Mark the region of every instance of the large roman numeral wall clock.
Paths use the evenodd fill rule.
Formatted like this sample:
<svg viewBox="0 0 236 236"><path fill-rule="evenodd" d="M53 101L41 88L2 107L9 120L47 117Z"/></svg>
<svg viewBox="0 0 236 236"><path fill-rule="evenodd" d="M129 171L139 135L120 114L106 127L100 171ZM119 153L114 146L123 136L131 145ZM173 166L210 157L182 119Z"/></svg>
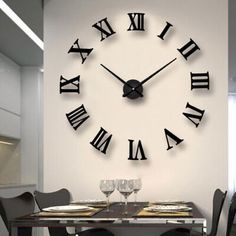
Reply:
<svg viewBox="0 0 236 236"><path fill-rule="evenodd" d="M77 73L70 77L61 72L59 87L59 93L68 103L68 109L64 111L65 125L73 132L77 132L78 136L83 135L84 131L91 128L93 122L93 135L86 141L89 148L94 151L99 158L112 158L112 150L123 147L120 153L120 160L135 161L147 161L155 157L159 150L164 150L169 153L176 149L184 151L183 146L195 145L190 140L185 138L187 130L191 132L198 132L207 112L201 97L207 98L207 94L210 90L210 73L206 65L200 66L194 62L201 60L206 52L201 50L201 45L187 32L182 28L167 19L159 19L160 28L152 28L152 21L157 19L142 11L130 11L121 15L119 19L104 16L90 24L83 26L90 29L93 40L87 40L87 36L83 34L71 39L71 44L65 50L65 56L72 58L77 67ZM70 107L70 99L76 99L78 106ZM174 32L183 30L183 37L179 38ZM147 146L150 140L157 145L151 147ZM178 129L184 125L186 129ZM142 132L146 134L144 140Z"/></svg>

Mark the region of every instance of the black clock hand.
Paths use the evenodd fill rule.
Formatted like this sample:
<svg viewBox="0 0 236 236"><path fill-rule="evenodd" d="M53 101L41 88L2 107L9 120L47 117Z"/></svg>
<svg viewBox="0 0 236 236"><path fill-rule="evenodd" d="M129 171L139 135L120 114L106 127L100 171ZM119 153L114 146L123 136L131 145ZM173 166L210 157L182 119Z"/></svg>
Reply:
<svg viewBox="0 0 236 236"><path fill-rule="evenodd" d="M152 78L157 74L163 70L165 68L175 61L177 58L175 58L160 68L152 74L150 75L142 81L141 81L139 85L133 88L133 89L137 90L136 89L141 86ZM128 92L123 94L123 97L125 97L129 95L132 91L130 91Z"/></svg>
<svg viewBox="0 0 236 236"><path fill-rule="evenodd" d="M139 94L139 96L143 97L143 94L136 90L135 88L125 81L112 71L102 64L100 64L101 66L109 72L116 78L124 84L124 85L129 87L130 89L131 87L131 92L135 91L135 92Z"/></svg>

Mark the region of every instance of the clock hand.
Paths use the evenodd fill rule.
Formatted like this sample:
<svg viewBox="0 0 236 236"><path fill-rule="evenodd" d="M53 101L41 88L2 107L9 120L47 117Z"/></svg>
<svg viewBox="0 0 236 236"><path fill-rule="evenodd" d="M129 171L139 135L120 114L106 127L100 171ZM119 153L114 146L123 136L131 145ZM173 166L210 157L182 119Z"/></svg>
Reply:
<svg viewBox="0 0 236 236"><path fill-rule="evenodd" d="M112 71L102 64L100 64L101 66L109 72L116 78L124 84L124 85L130 87L128 88L132 88L131 89L130 93L134 91L139 94L139 96L143 97L143 94L140 92L135 89L137 88L135 88L125 81Z"/></svg>
<svg viewBox="0 0 236 236"><path fill-rule="evenodd" d="M160 68L152 74L150 75L142 81L141 81L139 85L133 88L133 89L137 90L136 89L141 86L148 81L153 77L160 72L165 68L175 61L177 58L175 58ZM123 97L125 97L129 95L132 91L130 91L128 92L123 94Z"/></svg>

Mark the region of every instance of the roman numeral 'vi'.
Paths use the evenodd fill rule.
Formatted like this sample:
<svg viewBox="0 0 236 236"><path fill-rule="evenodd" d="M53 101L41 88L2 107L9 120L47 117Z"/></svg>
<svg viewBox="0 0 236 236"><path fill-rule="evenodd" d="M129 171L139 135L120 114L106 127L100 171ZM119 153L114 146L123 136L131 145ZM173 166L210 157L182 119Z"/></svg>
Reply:
<svg viewBox="0 0 236 236"><path fill-rule="evenodd" d="M145 155L143 147L141 142L139 139L137 146L136 152L134 155L133 146L134 140L128 140L129 142L129 156L128 160L145 160L148 158ZM140 157L140 158L137 157L141 156Z"/></svg>

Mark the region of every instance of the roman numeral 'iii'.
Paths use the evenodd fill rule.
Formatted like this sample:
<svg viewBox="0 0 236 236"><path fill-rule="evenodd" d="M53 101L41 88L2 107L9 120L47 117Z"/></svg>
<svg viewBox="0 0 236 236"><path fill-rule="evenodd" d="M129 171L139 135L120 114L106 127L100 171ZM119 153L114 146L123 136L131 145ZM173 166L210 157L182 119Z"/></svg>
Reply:
<svg viewBox="0 0 236 236"><path fill-rule="evenodd" d="M92 142L89 143L98 150L105 154L106 154L106 152L112 137L112 135L110 135L107 137L106 138L104 137L108 135L106 134L108 134L106 130L101 127L99 131L95 137Z"/></svg>
<svg viewBox="0 0 236 236"><path fill-rule="evenodd" d="M179 144L183 141L185 140L183 139L181 139L169 131L170 130L164 129L166 139L167 143L167 150L169 150L173 148L173 146L171 146L169 142L169 138L170 138L174 141L175 141L177 146Z"/></svg>
<svg viewBox="0 0 236 236"><path fill-rule="evenodd" d="M134 156L133 146L134 140L128 140L129 142L129 156L128 160L145 160L148 158L145 155L143 147L141 142L139 139L138 143L135 155ZM137 157L140 156L140 159Z"/></svg>

